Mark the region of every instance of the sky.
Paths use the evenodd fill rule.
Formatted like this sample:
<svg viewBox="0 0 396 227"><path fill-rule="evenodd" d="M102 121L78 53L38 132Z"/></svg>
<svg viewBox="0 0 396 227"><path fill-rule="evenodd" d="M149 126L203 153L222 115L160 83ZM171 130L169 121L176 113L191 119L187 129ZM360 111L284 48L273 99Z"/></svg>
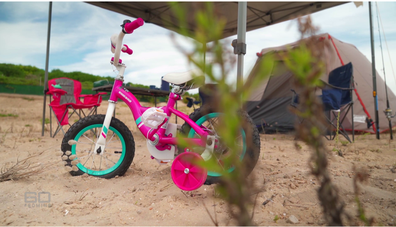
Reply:
<svg viewBox="0 0 396 227"><path fill-rule="evenodd" d="M79 71L101 76L112 76L116 75L109 61L112 56L110 49L110 36L120 32L120 25L124 19L135 19L82 2L61 2L53 1L49 70L58 69L68 72ZM45 61L49 2L0 2L0 63L8 63L35 66L45 70ZM160 86L162 76L168 73L186 71L190 69L185 58L173 44L170 37L171 31L152 24L147 23L132 34L125 37L124 41L135 53L130 56L124 55L120 56L127 67L125 74L125 81L139 84ZM312 14L313 23L321 28L319 33L328 33L339 40L355 45L371 62L371 55L368 2L363 2L363 6L357 7L351 2ZM249 73L257 58L256 53L265 48L283 45L299 40L296 20L294 20L284 22L248 32L246 36L247 50L244 67L244 79ZM383 26L387 41L387 47L382 33L382 42L386 76L388 84L396 94L396 77L392 69L391 60L396 60L396 2L377 2L382 20ZM373 4L374 20L374 33L377 71L383 76L382 58L378 32L376 4ZM191 49L190 40L174 33L181 45ZM227 44L236 39L236 35L222 40ZM230 78L236 78L236 69L231 73Z"/></svg>

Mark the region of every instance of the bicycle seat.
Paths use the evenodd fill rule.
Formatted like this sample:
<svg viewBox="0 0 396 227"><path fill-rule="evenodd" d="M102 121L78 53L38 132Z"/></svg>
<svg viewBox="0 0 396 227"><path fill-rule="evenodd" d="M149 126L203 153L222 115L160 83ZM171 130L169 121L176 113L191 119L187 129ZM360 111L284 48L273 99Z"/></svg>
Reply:
<svg viewBox="0 0 396 227"><path fill-rule="evenodd" d="M197 88L198 88L199 83L195 83L195 81L200 80L205 80L205 76L200 71L196 70L191 70L186 72L170 73L167 74L161 78L165 81L175 85L182 86L180 87L187 86L191 86L190 89Z"/></svg>

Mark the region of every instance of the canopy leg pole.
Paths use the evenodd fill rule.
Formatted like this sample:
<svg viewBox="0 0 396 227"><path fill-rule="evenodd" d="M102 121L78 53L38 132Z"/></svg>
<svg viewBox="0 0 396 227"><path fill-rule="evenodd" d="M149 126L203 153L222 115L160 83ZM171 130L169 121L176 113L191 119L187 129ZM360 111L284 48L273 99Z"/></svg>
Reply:
<svg viewBox="0 0 396 227"><path fill-rule="evenodd" d="M44 88L43 94L44 93L43 105L43 109L42 128L42 136L44 136L45 115L46 109L46 91L48 87L47 83L48 81L48 69L49 59L50 41L51 26L52 10L52 2L49 2L49 10L48 19L47 38L46 57L45 75L44 84L43 88Z"/></svg>
<svg viewBox="0 0 396 227"><path fill-rule="evenodd" d="M237 49L235 50L234 48L234 54L238 54L237 63L237 89L239 89L242 84L243 80L244 60L244 56L246 53L246 34L247 12L247 2L238 2L238 17L237 38L237 47L233 46Z"/></svg>
<svg viewBox="0 0 396 227"><path fill-rule="evenodd" d="M379 125L378 106L378 102L377 89L376 78L375 59L374 39L373 31L372 12L371 2L369 2L369 6L370 28L371 50L372 64L372 70L373 90L373 94L375 106L375 114L376 134L376 138L379 139L380 139L379 130Z"/></svg>

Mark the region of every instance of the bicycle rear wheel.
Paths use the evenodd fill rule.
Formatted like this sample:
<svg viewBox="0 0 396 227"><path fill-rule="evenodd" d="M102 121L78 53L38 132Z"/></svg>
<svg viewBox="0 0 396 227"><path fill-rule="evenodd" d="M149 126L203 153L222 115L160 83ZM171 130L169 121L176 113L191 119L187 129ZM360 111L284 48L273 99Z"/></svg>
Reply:
<svg viewBox="0 0 396 227"><path fill-rule="evenodd" d="M252 120L246 112L241 111L240 113L242 117L242 127L235 141L236 144L239 148L237 155L244 165L247 176L254 168L258 160L260 153L260 137L257 129L253 124ZM223 165L223 160L228 157L231 153L228 148L224 146L217 132L218 123L221 113L217 113L212 111L204 111L200 108L194 111L189 117L191 119L198 125L200 126L210 134L216 136L216 145L212 155L216 158L219 165ZM186 135L189 138L199 138L199 135L195 133L191 126L186 123L182 125L182 133ZM205 184L209 185L215 183L217 183L222 175L216 172L208 171L208 176ZM205 155L202 155L205 148L201 147L193 147L194 152L201 154L205 160ZM234 171L234 167L230 167L227 171Z"/></svg>

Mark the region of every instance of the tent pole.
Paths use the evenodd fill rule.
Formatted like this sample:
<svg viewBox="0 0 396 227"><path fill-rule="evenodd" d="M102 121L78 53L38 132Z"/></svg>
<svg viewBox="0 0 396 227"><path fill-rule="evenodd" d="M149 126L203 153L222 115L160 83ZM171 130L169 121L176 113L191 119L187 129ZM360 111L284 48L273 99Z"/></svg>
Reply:
<svg viewBox="0 0 396 227"><path fill-rule="evenodd" d="M45 115L46 105L46 91L48 87L47 83L48 79L48 67L49 59L50 41L51 26L52 10L52 3L50 0L49 5L48 24L47 33L47 37L46 56L45 77L44 82L44 87L43 85L44 91L43 90L44 95L43 106L42 131L42 136L44 136Z"/></svg>
<svg viewBox="0 0 396 227"><path fill-rule="evenodd" d="M376 133L376 138L379 139L380 139L379 130L379 125L378 106L377 88L376 79L375 58L374 40L373 31L372 12L371 1L369 3L369 7L370 27L370 31L371 47L372 67L373 90L373 94L375 106L375 115Z"/></svg>
<svg viewBox="0 0 396 227"><path fill-rule="evenodd" d="M238 53L237 66L237 90L242 84L243 80L244 60L244 56L246 53L246 31L247 9L247 2L238 2L238 15L237 36L237 42L238 50L237 55Z"/></svg>

